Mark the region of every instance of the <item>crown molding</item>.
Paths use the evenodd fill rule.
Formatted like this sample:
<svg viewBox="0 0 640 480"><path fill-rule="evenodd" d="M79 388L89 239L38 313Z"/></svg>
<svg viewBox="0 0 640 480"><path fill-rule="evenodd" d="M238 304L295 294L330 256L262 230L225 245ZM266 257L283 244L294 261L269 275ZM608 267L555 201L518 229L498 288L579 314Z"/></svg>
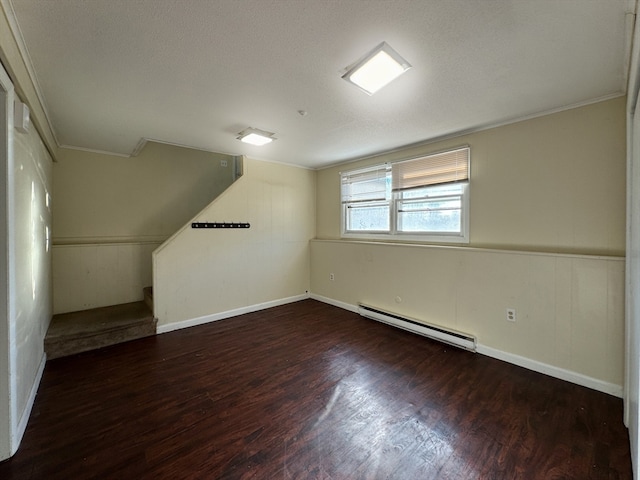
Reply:
<svg viewBox="0 0 640 480"><path fill-rule="evenodd" d="M53 160L55 161L60 144L50 118L38 80L21 31L19 26L11 0L0 0L0 23L6 23L6 27L0 27L0 32L4 31L9 33L0 34L0 58L12 79L16 92L22 101L29 106L32 120Z"/></svg>

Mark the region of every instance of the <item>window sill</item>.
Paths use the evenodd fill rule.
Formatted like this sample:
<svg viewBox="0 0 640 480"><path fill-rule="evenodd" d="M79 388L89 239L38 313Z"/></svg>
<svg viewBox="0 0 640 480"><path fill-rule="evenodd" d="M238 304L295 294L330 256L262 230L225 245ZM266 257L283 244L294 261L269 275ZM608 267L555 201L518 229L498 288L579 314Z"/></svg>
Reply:
<svg viewBox="0 0 640 480"><path fill-rule="evenodd" d="M452 245L469 244L469 236L451 235L444 234L440 235L422 235L400 234L391 235L386 233L374 234L343 233L340 239L351 240L357 240L365 242L369 241L374 242L399 243L421 244L432 245Z"/></svg>

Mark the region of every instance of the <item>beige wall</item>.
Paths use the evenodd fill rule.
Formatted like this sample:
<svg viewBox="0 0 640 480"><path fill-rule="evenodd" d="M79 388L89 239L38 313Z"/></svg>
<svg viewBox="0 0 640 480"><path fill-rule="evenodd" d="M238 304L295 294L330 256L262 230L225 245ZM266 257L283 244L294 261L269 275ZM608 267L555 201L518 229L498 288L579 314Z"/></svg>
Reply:
<svg viewBox="0 0 640 480"><path fill-rule="evenodd" d="M138 301L143 298L143 288L152 285L152 275L151 262L152 252L162 243L157 241L126 243L78 244L53 246L53 264L55 313L68 312Z"/></svg>
<svg viewBox="0 0 640 480"><path fill-rule="evenodd" d="M625 164L625 98L620 98L480 132L347 165L331 167L318 172L317 195L317 238L311 245L311 291L316 297L351 308L361 302L476 335L483 352L618 395L622 393L624 340ZM340 240L339 171L358 166L409 157L464 144L471 145L470 212L470 245L462 247L371 243ZM518 320L514 323L506 322L506 308L516 308Z"/></svg>
<svg viewBox="0 0 640 480"><path fill-rule="evenodd" d="M159 331L165 331L197 319L211 319L220 314L250 307L255 307L306 294L309 289L309 240L315 236L315 172L295 167L246 159L244 175L230 188L199 214L194 221L225 222L250 222L250 229L193 229L187 226L154 253L154 292L155 314L159 321Z"/></svg>
<svg viewBox="0 0 640 480"><path fill-rule="evenodd" d="M500 127L347 165L337 166L318 171L318 209L317 238L340 238L339 171L362 165L373 164L405 158L466 144L471 146L470 210L470 246L488 248L604 255L624 255L625 247L626 161L625 98L616 99Z"/></svg>
<svg viewBox="0 0 640 480"><path fill-rule="evenodd" d="M142 288L151 284L151 252L222 192L233 180L233 161L229 156L157 143L149 142L137 157L130 158L66 149L59 149L59 160L54 166L54 187L55 193L53 236L54 304L55 313L59 313L134 301L142 299ZM221 166L221 160L228 162L226 167Z"/></svg>
<svg viewBox="0 0 640 480"><path fill-rule="evenodd" d="M157 143L149 142L139 155L131 158L67 149L59 149L59 160L54 166L54 188L56 192L56 203L54 207L54 244L83 243L98 243L106 240L115 241L166 238L173 234L187 221L208 204L233 181L233 166L229 156ZM220 160L228 160L227 167L221 167Z"/></svg>

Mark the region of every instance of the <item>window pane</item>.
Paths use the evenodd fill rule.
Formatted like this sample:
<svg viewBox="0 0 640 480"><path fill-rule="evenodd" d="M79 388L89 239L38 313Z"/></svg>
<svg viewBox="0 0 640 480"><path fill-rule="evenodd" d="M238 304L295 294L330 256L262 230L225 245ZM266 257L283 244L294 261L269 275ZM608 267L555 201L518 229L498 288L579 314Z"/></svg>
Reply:
<svg viewBox="0 0 640 480"><path fill-rule="evenodd" d="M350 172L341 173L342 203L388 200L390 197L390 188L391 180L389 167L385 164L371 168Z"/></svg>
<svg viewBox="0 0 640 480"><path fill-rule="evenodd" d="M386 202L381 204L367 204L351 205L346 208L346 227L347 231L389 231L389 204Z"/></svg>
<svg viewBox="0 0 640 480"><path fill-rule="evenodd" d="M398 202L398 231L405 232L450 232L459 233L461 228L461 212L462 200L461 196L450 196L440 198L411 200Z"/></svg>
<svg viewBox="0 0 640 480"><path fill-rule="evenodd" d="M405 199L416 198L453 195L460 195L463 193L464 185L458 184L451 184L449 185L434 187L427 187L408 190L401 192L401 198Z"/></svg>
<svg viewBox="0 0 640 480"><path fill-rule="evenodd" d="M368 180L366 181L356 182L344 185L343 192L343 197L348 199L351 201L357 201L362 199L366 200L379 199L383 199L388 198L386 180L383 176L382 178Z"/></svg>
<svg viewBox="0 0 640 480"><path fill-rule="evenodd" d="M450 210L418 211L398 212L399 231L404 232L440 232L459 233L461 230L461 217L459 208Z"/></svg>

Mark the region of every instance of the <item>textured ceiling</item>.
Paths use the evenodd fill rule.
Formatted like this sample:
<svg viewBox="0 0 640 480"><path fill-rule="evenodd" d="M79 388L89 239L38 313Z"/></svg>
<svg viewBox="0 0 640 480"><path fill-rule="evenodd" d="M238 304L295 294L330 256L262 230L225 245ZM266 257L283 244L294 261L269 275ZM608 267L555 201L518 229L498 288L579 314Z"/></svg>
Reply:
<svg viewBox="0 0 640 480"><path fill-rule="evenodd" d="M60 145L131 155L143 138L310 167L314 168L624 93L626 80L627 22L630 0L387 0L12 0L8 1L24 41L50 121ZM414 66L411 70L371 97L341 79L344 69L382 41L386 41ZM248 126L275 132L278 140L262 148L239 143L236 134Z"/></svg>

